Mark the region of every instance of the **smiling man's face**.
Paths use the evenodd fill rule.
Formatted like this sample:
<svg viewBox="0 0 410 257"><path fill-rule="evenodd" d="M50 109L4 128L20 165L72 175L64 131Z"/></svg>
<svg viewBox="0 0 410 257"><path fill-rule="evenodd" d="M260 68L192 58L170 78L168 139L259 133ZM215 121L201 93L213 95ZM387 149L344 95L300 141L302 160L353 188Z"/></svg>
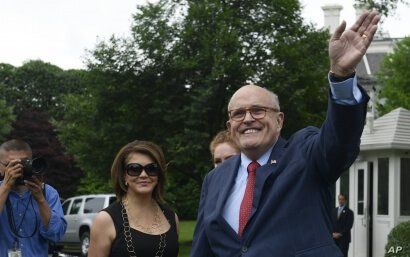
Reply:
<svg viewBox="0 0 410 257"><path fill-rule="evenodd" d="M247 109L244 119L241 121L237 121L230 118L227 125L233 138L243 153L252 160L256 160L268 150L276 141L280 133L283 123L284 115L280 112L274 111L274 109L278 110L279 106L275 101L271 93L260 87L252 85L241 87L234 95L233 95L228 106L228 111L232 112L239 109ZM252 107L261 107L266 109L266 114L263 118L255 119L248 110Z"/></svg>

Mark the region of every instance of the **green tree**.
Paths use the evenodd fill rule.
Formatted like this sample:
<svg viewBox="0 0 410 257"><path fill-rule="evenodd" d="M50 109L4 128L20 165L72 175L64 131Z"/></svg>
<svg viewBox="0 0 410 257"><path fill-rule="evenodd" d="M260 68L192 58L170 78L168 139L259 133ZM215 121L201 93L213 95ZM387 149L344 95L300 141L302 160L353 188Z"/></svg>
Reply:
<svg viewBox="0 0 410 257"><path fill-rule="evenodd" d="M66 154L64 148L58 141L55 128L50 122L55 122L63 117L66 108L63 104L62 98L67 94L72 93L82 93L84 88L82 84L85 79L87 72L79 70L71 70L65 71L54 65L37 60L24 63L21 67L17 67L7 64L0 64L0 94L4 100L0 100L0 107L4 102L8 104L0 109L4 114L1 121L5 123L1 128L0 136L7 134L8 138L18 137L29 140L34 145L33 149L41 154L48 159L51 165L47 178L47 182L53 184L60 192L65 197L73 195L76 189L81 172L75 165L72 156ZM17 118L13 130L10 130L10 117L7 113L12 111ZM42 148L38 149L39 144Z"/></svg>
<svg viewBox="0 0 410 257"><path fill-rule="evenodd" d="M389 112L394 109L400 107L410 109L410 69L409 71L410 63L410 37L407 37L398 42L394 49L394 51L386 56L381 66L378 76L379 81L382 87L381 92L379 97L385 100L384 104L378 107L382 114Z"/></svg>
<svg viewBox="0 0 410 257"><path fill-rule="evenodd" d="M15 113L19 113L23 112L27 109L33 108L47 112L55 119L60 119L64 110L64 106L62 106L62 96L66 94L76 92L81 93L83 88L82 83L85 71L75 70L65 71L58 67L49 63L46 63L40 60L33 60L25 63L21 67L16 67L6 64L0 64L0 80L2 84L0 88L0 92L7 102L13 105Z"/></svg>
<svg viewBox="0 0 410 257"><path fill-rule="evenodd" d="M46 113L32 109L27 109L19 115L13 124L13 128L11 132L8 136L9 139L21 139L27 142L31 147L33 151L33 157L43 157L47 163L47 169L44 176L45 182L55 187L58 191L61 197L66 198L74 195L77 189L82 172L78 168L74 166L72 156L66 154L64 148L57 139L55 128L49 121L49 117Z"/></svg>
<svg viewBox="0 0 410 257"><path fill-rule="evenodd" d="M83 178L79 188L79 192L88 193L106 192L110 190L109 184L107 183L110 176L110 168L117 152L126 142L130 141L128 137L132 132L134 127L138 132L138 124L131 124L128 120L134 120L134 110L129 110L127 104L133 105L136 113L139 113L138 101L133 94L128 94L120 88L126 84L127 77L115 77L107 73L93 72L92 79L90 79L87 92L81 95L75 94L69 94L64 97L64 104L67 109L63 119L55 123L58 129L60 139L68 149L69 153L73 154L79 166L86 172L86 176Z"/></svg>
<svg viewBox="0 0 410 257"><path fill-rule="evenodd" d="M5 88L5 84L10 80L12 72L14 68L12 65L0 63L0 67L0 122L0 141L4 143L4 141L10 132L12 128L12 124L15 119L15 115L13 111L14 106L7 101L7 95L1 91Z"/></svg>
<svg viewBox="0 0 410 257"><path fill-rule="evenodd" d="M201 177L208 171L210 158L207 146L212 136L225 127L227 116L226 106L232 93L246 83L256 83L270 89L279 94L282 108L288 116L284 132L285 136L308 124L320 124L324 116L327 89L325 77L328 68L326 46L327 33L314 31L309 25L304 25L300 15L300 6L298 1L247 1L231 2L206 0L186 3L188 11L181 25L181 36L175 48L178 65L184 68L186 82L189 86L189 104L178 113L185 117L183 131L168 140L172 150L171 155L179 167ZM307 59L305 53L313 53Z"/></svg>
<svg viewBox="0 0 410 257"><path fill-rule="evenodd" d="M3 142L8 134L9 134L12 128L12 123L15 119L15 115L13 113L13 108L7 105L7 104L4 100L0 99L0 142Z"/></svg>
<svg viewBox="0 0 410 257"><path fill-rule="evenodd" d="M181 73L178 66L173 66L169 64L167 49L163 47L156 51L152 51L152 45L160 43L167 44L167 33L174 33L172 29L168 28L168 24L158 21L167 18L167 13L155 5L151 4L140 8L152 18L138 18L136 22L151 24L147 27L156 29L142 33L134 33L132 39L118 39L113 37L107 42L100 42L90 56L89 67L90 71L87 82L87 92L81 95L73 94L66 97L65 102L68 108L63 121L58 124L61 139L78 161L80 166L89 173L98 174L97 178L108 180L111 165L116 153L124 144L136 139L144 139L154 141L163 147L167 153L166 143L167 138L177 133L181 127L179 117L175 114L179 112L185 101L187 91L184 84L178 81ZM100 191L106 190L106 186L99 182L93 187ZM153 40L152 44L144 43L144 41Z"/></svg>
<svg viewBox="0 0 410 257"><path fill-rule="evenodd" d="M382 15L387 17L388 16L392 16L397 8L398 4L402 3L404 4L408 4L408 0L355 0L356 3L362 6L365 6L370 9L374 9L376 10Z"/></svg>

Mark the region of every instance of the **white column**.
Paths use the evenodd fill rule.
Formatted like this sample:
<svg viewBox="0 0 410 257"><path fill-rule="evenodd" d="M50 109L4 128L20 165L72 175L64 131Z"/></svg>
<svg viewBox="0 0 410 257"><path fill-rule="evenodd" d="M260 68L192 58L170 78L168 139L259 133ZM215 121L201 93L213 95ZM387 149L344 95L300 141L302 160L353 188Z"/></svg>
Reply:
<svg viewBox="0 0 410 257"><path fill-rule="evenodd" d="M328 4L324 6L322 6L322 10L324 11L324 27L329 29L330 33L332 34L340 23L340 13L343 8L341 5L335 4Z"/></svg>

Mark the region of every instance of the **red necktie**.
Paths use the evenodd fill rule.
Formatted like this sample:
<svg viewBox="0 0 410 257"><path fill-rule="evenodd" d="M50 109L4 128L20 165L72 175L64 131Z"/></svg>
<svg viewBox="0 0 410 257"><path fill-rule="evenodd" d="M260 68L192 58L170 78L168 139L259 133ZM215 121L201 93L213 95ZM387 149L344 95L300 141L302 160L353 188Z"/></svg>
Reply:
<svg viewBox="0 0 410 257"><path fill-rule="evenodd" d="M247 168L248 174L247 182L245 192L240 206L239 221L239 228L238 232L239 236L242 236L243 232L244 229L248 221L251 214L252 208L254 190L256 177L256 169L261 165L257 162L254 161L249 164Z"/></svg>

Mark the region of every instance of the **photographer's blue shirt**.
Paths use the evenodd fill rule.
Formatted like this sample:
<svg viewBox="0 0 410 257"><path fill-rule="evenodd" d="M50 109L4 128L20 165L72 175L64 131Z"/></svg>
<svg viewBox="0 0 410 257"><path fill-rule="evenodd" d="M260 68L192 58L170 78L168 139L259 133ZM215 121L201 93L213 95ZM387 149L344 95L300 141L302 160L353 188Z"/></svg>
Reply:
<svg viewBox="0 0 410 257"><path fill-rule="evenodd" d="M40 257L48 256L48 245L49 241L54 242L58 242L64 234L66 230L67 224L64 217L58 193L54 188L49 185L45 185L45 195L51 211L50 221L47 230L43 223L42 223L37 203L30 191L19 194L11 190L8 197L10 204L5 204L3 210L0 214L0 257L8 257L8 249L13 249L15 244L21 251L23 257ZM13 233L12 226L16 229L18 236ZM9 224L14 222L14 225Z"/></svg>

